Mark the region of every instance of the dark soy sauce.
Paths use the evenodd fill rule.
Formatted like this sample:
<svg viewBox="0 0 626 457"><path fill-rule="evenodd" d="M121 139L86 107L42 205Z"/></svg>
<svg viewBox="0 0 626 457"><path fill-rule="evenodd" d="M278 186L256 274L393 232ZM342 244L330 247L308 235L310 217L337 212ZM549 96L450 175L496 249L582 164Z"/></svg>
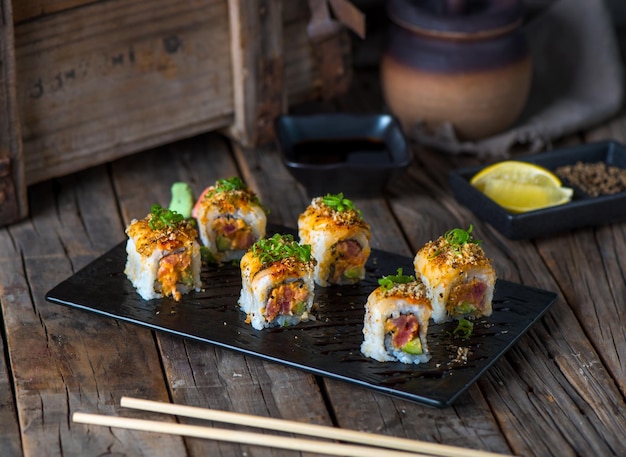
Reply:
<svg viewBox="0 0 626 457"><path fill-rule="evenodd" d="M294 161L299 163L316 165L348 163L355 164L382 165L389 164L393 161L391 155L385 143L376 139L357 139L347 138L345 139L333 139L309 140L295 143L292 148Z"/></svg>

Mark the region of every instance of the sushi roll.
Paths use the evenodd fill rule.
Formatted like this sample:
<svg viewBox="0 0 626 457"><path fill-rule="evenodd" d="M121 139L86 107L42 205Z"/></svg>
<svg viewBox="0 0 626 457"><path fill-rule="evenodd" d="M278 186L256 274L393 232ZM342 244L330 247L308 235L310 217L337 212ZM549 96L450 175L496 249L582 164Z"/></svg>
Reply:
<svg viewBox="0 0 626 457"><path fill-rule="evenodd" d="M255 193L247 187L239 177L228 179L220 179L213 185L204 190L193 208L192 215L197 221L201 241L206 248L212 261L219 263L240 259L253 243L266 236L266 213Z"/></svg>
<svg viewBox="0 0 626 457"><path fill-rule="evenodd" d="M126 246L127 258L124 272L142 298L146 300L171 296L175 301L180 301L183 294L201 289L201 281L200 277L201 265L200 245L197 241L197 231L192 224L181 215L155 204L151 209L151 213L141 220L133 219L126 229L128 238Z"/></svg>
<svg viewBox="0 0 626 457"><path fill-rule="evenodd" d="M496 279L496 272L481 246L479 241L471 236L472 226L468 230L458 229L450 230L437 239L428 243L419 250L413 260L416 274L428 288L433 308L433 321L439 323L456 319L488 316L492 314L492 301Z"/></svg>
<svg viewBox="0 0 626 457"><path fill-rule="evenodd" d="M310 246L297 243L292 235L275 234L270 238L260 239L243 257L240 263L242 282L242 287L238 304L247 315L247 321L257 330L271 327L295 325L300 322L309 320L314 298L314 285L313 274L315 261L311 255Z"/></svg>
<svg viewBox="0 0 626 457"><path fill-rule="evenodd" d="M300 242L304 244L310 244L312 248L312 253L317 262L315 269L315 283L324 287L334 284L341 285L357 283L365 277L365 265L370 255L370 226L363 220L362 215L354 206L353 202L340 194L313 198L310 204L298 218L298 226Z"/></svg>
<svg viewBox="0 0 626 457"><path fill-rule="evenodd" d="M379 286L369 295L366 303L363 330L364 339L361 346L361 352L366 356L379 361L396 361L409 364L415 364L427 362L431 357L428 349L427 338L428 326L432 311L426 288L423 283L412 276L402 275L402 269L398 269L398 275L382 277L379 281Z"/></svg>

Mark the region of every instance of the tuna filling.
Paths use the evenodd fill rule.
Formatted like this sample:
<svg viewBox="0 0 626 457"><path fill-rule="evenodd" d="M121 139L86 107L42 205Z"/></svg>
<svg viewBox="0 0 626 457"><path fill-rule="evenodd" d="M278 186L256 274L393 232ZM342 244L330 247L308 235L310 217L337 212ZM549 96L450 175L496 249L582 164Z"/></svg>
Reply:
<svg viewBox="0 0 626 457"><path fill-rule="evenodd" d="M456 284L452 289L448 298L448 310L451 315L472 315L481 314L485 305L484 300L487 289L487 285L479 279L474 277L468 281Z"/></svg>
<svg viewBox="0 0 626 457"><path fill-rule="evenodd" d="M272 289L264 313L265 317L268 322L272 322L280 315L301 315L306 309L306 303L308 295L308 291L305 285L302 281L293 281L295 282L284 283Z"/></svg>
<svg viewBox="0 0 626 457"><path fill-rule="evenodd" d="M387 335L387 346L392 349L414 354L422 354L422 347L419 335L419 323L417 317L412 314L404 314L394 318L388 318L385 322L385 332Z"/></svg>
<svg viewBox="0 0 626 457"><path fill-rule="evenodd" d="M188 286L193 286L193 275L191 269L191 255L187 252L180 252L167 255L161 258L159 262L159 267L157 273L157 287L164 296L171 296L178 302L181 298L181 294L176 287L179 283Z"/></svg>
<svg viewBox="0 0 626 457"><path fill-rule="evenodd" d="M328 281L332 283L342 283L344 279L352 280L356 280L360 279L364 265L367 259L364 251L359 243L352 239L348 239L339 242L332 247L335 261L331 270Z"/></svg>
<svg viewBox="0 0 626 457"><path fill-rule="evenodd" d="M231 250L246 250L251 247L255 240L254 236L250 227L242 220L229 215L227 216L219 217L214 221L212 226L213 230L216 235L216 246L218 251L223 252Z"/></svg>

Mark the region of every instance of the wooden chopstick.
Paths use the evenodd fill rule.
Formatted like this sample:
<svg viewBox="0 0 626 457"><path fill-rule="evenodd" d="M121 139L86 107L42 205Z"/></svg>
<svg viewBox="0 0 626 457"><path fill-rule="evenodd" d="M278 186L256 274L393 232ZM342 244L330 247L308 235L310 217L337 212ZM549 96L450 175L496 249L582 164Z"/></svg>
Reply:
<svg viewBox="0 0 626 457"><path fill-rule="evenodd" d="M331 455L351 457L380 457L382 449L378 448L355 445L350 445L324 441L312 440L265 434L183 424L130 418L75 412L72 417L74 422L92 425L96 425L161 433L231 442L235 443L262 446ZM429 457L423 454L419 454L389 450L384 450L384 455L390 457Z"/></svg>
<svg viewBox="0 0 626 457"><path fill-rule="evenodd" d="M452 457L495 457L504 455L489 452L389 436L314 424L251 415L239 413L187 406L128 397L122 397L120 403L123 407L213 421L305 435L384 448L393 449L435 456Z"/></svg>

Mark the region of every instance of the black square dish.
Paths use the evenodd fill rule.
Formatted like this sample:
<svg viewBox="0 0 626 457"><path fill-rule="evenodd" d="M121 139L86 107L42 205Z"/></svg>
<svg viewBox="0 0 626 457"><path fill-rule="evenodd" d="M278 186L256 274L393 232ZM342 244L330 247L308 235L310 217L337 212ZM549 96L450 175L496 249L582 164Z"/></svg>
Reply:
<svg viewBox="0 0 626 457"><path fill-rule="evenodd" d="M456 199L481 219L489 223L511 240L545 237L557 233L575 229L619 222L626 220L626 192L592 197L564 180L564 185L574 188L574 194L570 203L519 214L510 213L476 189L470 183L471 178L486 166L478 166L450 171L449 178L451 187ZM605 141L560 149L515 159L536 164L553 171L562 166L574 165L578 162L587 163L601 163L626 170L626 148L621 144L614 141Z"/></svg>
<svg viewBox="0 0 626 457"><path fill-rule="evenodd" d="M313 197L343 192L346 197L371 197L381 194L389 180L401 173L410 163L412 159L411 151L407 140L397 120L391 115L379 115L335 113L307 115L281 115L275 120L276 137L284 164L294 178L304 185L309 196Z"/></svg>

